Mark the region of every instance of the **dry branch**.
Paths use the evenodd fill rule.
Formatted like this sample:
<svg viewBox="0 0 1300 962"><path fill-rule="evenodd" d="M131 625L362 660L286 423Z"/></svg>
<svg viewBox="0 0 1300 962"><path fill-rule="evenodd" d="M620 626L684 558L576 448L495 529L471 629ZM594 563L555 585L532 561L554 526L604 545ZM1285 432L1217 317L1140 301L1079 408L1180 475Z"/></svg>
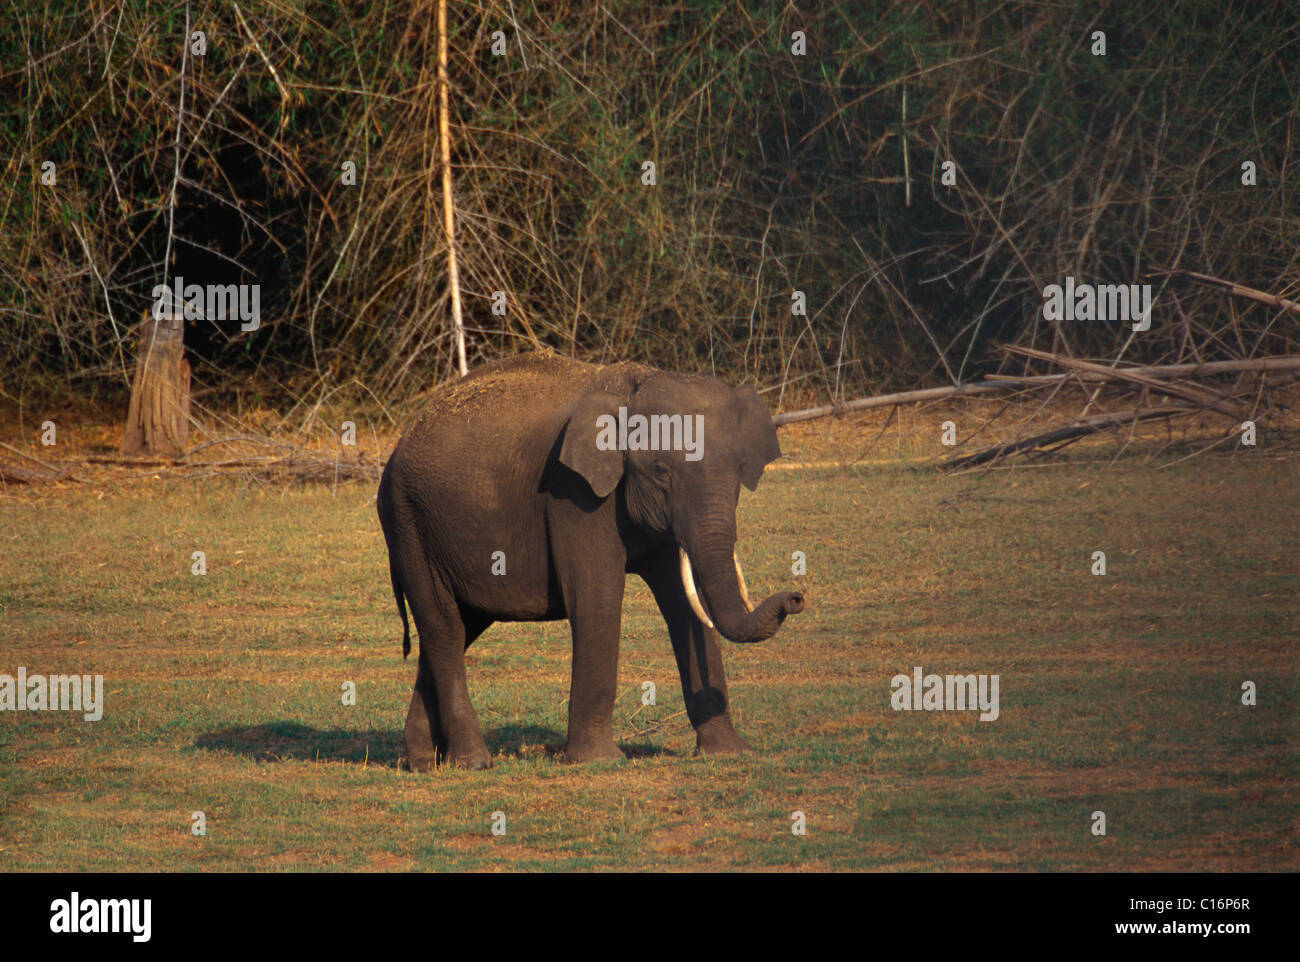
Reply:
<svg viewBox="0 0 1300 962"><path fill-rule="evenodd" d="M1230 417L1239 418L1246 416L1243 411L1227 403L1223 395L1200 388L1177 384L1128 370L1062 356L1031 348L1005 344L1002 350L1036 359L1049 361L1058 365L1109 379L1115 379L1147 388L1152 391L1208 408Z"/></svg>
<svg viewBox="0 0 1300 962"><path fill-rule="evenodd" d="M176 458L164 458L91 455L80 459L83 463L137 467L170 467L184 465L183 460Z"/></svg>
<svg viewBox="0 0 1300 962"><path fill-rule="evenodd" d="M1295 313L1300 315L1300 304L1290 300L1241 284L1201 273L1178 269L1160 269L1149 272L1149 277L1167 276L1181 276L1200 284L1211 287Z"/></svg>
<svg viewBox="0 0 1300 962"><path fill-rule="evenodd" d="M1179 406L1159 409L1148 409L1130 414L1100 415L1080 420L1029 438L988 447L972 454L949 460L940 464L942 469L954 469L974 466L999 459L1008 455L1078 438L1095 432L1151 419L1195 412L1200 408Z"/></svg>
<svg viewBox="0 0 1300 962"><path fill-rule="evenodd" d="M0 463L0 483L31 484L44 483L65 480L77 480L69 477L68 469L64 467L53 471L40 471L19 467L15 465Z"/></svg>
<svg viewBox="0 0 1300 962"><path fill-rule="evenodd" d="M378 480L382 472L382 462L372 462L363 458L346 461L327 456L310 454L299 451L282 456L246 457L207 462L191 462L187 466L195 470L188 476L206 475L221 470L237 469L243 471L251 470L252 475L263 480L279 478L301 481Z"/></svg>
<svg viewBox="0 0 1300 962"><path fill-rule="evenodd" d="M870 408L1017 390L1037 386L1058 384L1072 377L1091 382L1129 382L1152 388L1159 383L1149 378L1195 376L1231 373L1300 371L1300 355L1172 365L1145 365L1116 368L1063 358L1043 352L1007 347L1006 349L1049 359L1077 369L1076 373L1017 377L997 375L988 380L968 384L880 395L774 415L773 420L777 426Z"/></svg>
<svg viewBox="0 0 1300 962"><path fill-rule="evenodd" d="M1256 373L1300 371L1300 355L1281 356L1222 361L1163 365L1133 365L1120 368L1107 367L1106 371L1118 371L1128 374L1142 374L1160 377L1193 376L1235 373ZM994 381L1009 380L1044 383L1065 378L1070 375L1047 375L1018 378L1002 375L996 375L988 380ZM1096 377L1089 375L1088 379L1109 381L1109 377Z"/></svg>
<svg viewBox="0 0 1300 962"><path fill-rule="evenodd" d="M1235 403L1238 397L1186 382L1188 378L1226 374L1300 372L1300 356L1293 355L1191 364L1111 366L1016 345L1005 345L1004 351L1066 367L1069 373L1031 376L998 376L992 380L970 384L888 394L776 415L772 420L779 425L863 409L1007 391L1021 391L1060 385L1071 378L1093 385L1111 385L1152 392L1174 398L1180 404L1158 408L1145 407L1128 414L1109 414L1077 419L1031 437L989 446L979 451L943 462L941 468L965 468L994 461L1006 456L1077 439L1096 432L1149 420L1212 410L1240 421L1249 415Z"/></svg>
<svg viewBox="0 0 1300 962"><path fill-rule="evenodd" d="M998 392L1018 388L1023 385L999 382L969 384L896 393L858 399L842 403L784 413L772 416L776 426L865 409L947 398ZM1056 376L1053 380L1060 380L1065 376Z"/></svg>
<svg viewBox="0 0 1300 962"><path fill-rule="evenodd" d="M52 471L58 471L59 467L35 456L27 453L7 443L0 441L0 446L11 452L40 465Z"/></svg>

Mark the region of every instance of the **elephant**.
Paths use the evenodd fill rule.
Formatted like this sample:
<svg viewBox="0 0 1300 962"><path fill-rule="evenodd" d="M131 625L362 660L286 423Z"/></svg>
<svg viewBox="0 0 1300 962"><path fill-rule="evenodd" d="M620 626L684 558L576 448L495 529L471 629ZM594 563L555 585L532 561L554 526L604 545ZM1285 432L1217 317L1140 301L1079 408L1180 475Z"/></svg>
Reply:
<svg viewBox="0 0 1300 962"><path fill-rule="evenodd" d="M723 754L751 749L733 727L717 633L743 645L768 639L805 604L802 592L782 591L753 606L736 555L736 512L741 484L753 491L765 467L781 454L772 418L753 386L732 387L716 377L680 375L629 362L597 366L544 350L486 364L436 390L424 411L398 441L383 471L376 504L388 551L392 588L403 625L403 655L410 655L409 607L420 641L417 674L405 724L406 764L416 772L446 764L473 769L488 768L492 761L468 693L464 652L493 621L570 621L573 646L568 727L562 758L569 763L624 758L612 734L625 575L635 573L646 582L666 622L699 752Z"/></svg>

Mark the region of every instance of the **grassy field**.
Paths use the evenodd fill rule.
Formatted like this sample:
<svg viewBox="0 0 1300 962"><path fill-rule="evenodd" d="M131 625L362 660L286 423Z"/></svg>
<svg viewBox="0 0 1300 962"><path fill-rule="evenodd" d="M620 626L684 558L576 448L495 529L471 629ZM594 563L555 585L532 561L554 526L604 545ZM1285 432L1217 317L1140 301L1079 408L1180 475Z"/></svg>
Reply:
<svg viewBox="0 0 1300 962"><path fill-rule="evenodd" d="M566 624L497 625L469 651L470 687L495 764L489 772L412 774L395 766L415 662L403 660L371 485L262 485L223 479L17 489L0 496L0 673L102 673L107 707L98 723L64 712L0 712L0 866L7 870L595 869L754 870L1295 870L1300 862L1296 750L1300 701L1294 650L1300 625L1300 487L1295 462L1243 450L1173 463L1184 451L1172 448L1157 458L948 476L901 462L773 471L741 502L741 556L754 591L804 586L812 606L764 645L725 648L738 729L760 749L749 757L696 758L666 633L644 585L629 579L614 735L631 757L625 763L566 767L553 756L564 739L570 650ZM1000 718L981 723L972 712L894 712L889 680L913 670L1000 675ZM807 577L790 576L791 552L807 553ZM656 682L657 705L641 707L642 682ZM193 551L206 552L207 575L191 575ZM1245 680L1259 688L1255 708L1240 703ZM791 834L792 812L806 813L807 835ZM1106 812L1106 836L1091 833L1093 811ZM1107 575L1090 573L1096 550L1106 552ZM342 704L344 682L356 683L357 705ZM207 835L190 832L195 811L205 813ZM505 812L505 835L492 835L493 812Z"/></svg>

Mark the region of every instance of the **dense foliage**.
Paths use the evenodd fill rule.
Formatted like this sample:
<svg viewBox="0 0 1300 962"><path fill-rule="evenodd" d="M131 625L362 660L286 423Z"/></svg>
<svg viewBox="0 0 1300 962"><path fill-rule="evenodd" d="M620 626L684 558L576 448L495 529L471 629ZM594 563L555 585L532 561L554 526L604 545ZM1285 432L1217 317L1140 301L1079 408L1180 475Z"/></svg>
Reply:
<svg viewBox="0 0 1300 962"><path fill-rule="evenodd" d="M1205 0L1039 4L994 2L605 2L496 0L450 6L452 129L460 262L472 359L545 344L589 359L635 359L838 393L969 378L1000 363L999 340L1131 360L1296 351L1297 317L1176 279L1157 278L1152 331L1131 339L1127 323L1045 322L1042 289L1068 275L1098 283L1140 283L1157 267L1197 270L1284 294L1300 285L1300 218L1296 218L1300 27L1293 5ZM428 0L195 2L10 0L0 41L0 136L7 168L0 192L0 379L122 385L134 325L167 273L195 283L260 284L262 327L247 334L231 323L191 322L186 334L199 381L217 387L256 372L287 390L338 385L396 398L453 373L438 155L436 5ZM807 316L791 314L792 291L805 292ZM202 57L185 43L187 30L204 32ZM1258 186L1242 185L1244 161L1256 164ZM505 291L505 315L492 313L493 291ZM43 162L54 161L57 183L42 184ZM356 163L356 186L342 182L346 160ZM656 185L643 184L643 162L655 163ZM806 55L792 53L795 31L805 34ZM1106 55L1095 55L1095 31L1105 32ZM940 183L948 159L957 184Z"/></svg>

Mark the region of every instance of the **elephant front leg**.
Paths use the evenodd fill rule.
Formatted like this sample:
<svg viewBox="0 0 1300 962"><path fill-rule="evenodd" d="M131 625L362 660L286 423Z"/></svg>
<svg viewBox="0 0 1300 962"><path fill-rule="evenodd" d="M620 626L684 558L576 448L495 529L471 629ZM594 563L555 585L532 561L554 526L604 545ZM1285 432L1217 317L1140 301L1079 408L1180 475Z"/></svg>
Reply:
<svg viewBox="0 0 1300 962"><path fill-rule="evenodd" d="M564 754L566 762L573 763L624 758L624 754L614 741L612 734L612 718L617 688L618 647L621 623L622 571L616 591L607 591L604 599L589 598L578 603L570 616L573 638L573 663L570 694L568 731Z"/></svg>
<svg viewBox="0 0 1300 962"><path fill-rule="evenodd" d="M726 679L716 632L701 623L691 614L688 631L674 633L670 627L670 634L682 684L689 719L697 734L697 750L706 754L726 754L752 750L752 746L734 730L730 715Z"/></svg>
<svg viewBox="0 0 1300 962"><path fill-rule="evenodd" d="M565 762L573 763L624 758L624 754L615 743L612 734L612 719L616 693L622 604L625 581L622 560L610 558L594 563L587 553L582 563L563 566L558 572L572 633L573 651L568 730L564 753Z"/></svg>
<svg viewBox="0 0 1300 962"><path fill-rule="evenodd" d="M682 585L675 545L657 554L641 574L654 596L667 625L679 672L688 717L697 734L697 750L707 754L724 754L752 750L752 746L735 731L730 717L727 685L717 632L707 627L694 615Z"/></svg>
<svg viewBox="0 0 1300 962"><path fill-rule="evenodd" d="M548 508L548 530L554 576L561 593L572 632L573 651L568 730L563 759L571 763L624 758L612 736L612 719L616 693L622 605L625 583L626 552L618 534L612 501L603 504L556 501Z"/></svg>

